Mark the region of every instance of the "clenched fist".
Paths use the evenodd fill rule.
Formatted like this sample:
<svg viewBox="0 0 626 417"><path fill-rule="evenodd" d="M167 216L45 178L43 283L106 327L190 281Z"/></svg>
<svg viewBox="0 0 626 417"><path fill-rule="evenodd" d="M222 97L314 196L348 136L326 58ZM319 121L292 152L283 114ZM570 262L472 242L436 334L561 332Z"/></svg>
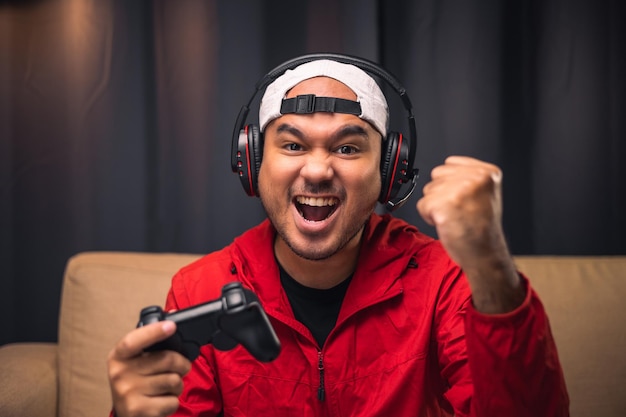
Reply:
<svg viewBox="0 0 626 417"><path fill-rule="evenodd" d="M427 223L435 226L440 241L450 256L464 271L472 288L473 302L477 309L486 313L500 313L512 310L520 304L524 297L524 291L507 247L502 227L502 200L501 196L502 172L497 166L473 158L460 156L451 156L446 159L445 163L433 169L431 173L431 181L424 186L422 198L417 202L417 210Z"/></svg>

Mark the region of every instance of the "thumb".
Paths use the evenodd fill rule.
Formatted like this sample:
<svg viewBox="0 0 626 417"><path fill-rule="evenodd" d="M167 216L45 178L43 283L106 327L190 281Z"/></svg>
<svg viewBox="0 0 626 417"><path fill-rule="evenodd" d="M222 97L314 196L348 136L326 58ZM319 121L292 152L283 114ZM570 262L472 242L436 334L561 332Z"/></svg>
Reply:
<svg viewBox="0 0 626 417"><path fill-rule="evenodd" d="M147 348L157 343L166 339L175 333L176 329L176 324L172 321L166 320L149 324L135 329L128 333L119 341L114 350L114 356L120 359L127 359L139 355Z"/></svg>

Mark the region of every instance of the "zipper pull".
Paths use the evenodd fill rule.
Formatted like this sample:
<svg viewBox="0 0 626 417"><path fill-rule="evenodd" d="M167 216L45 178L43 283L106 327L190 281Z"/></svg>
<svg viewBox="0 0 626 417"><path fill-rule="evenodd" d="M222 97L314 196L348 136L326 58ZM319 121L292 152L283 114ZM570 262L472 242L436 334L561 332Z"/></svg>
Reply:
<svg viewBox="0 0 626 417"><path fill-rule="evenodd" d="M323 356L321 351L318 351L318 366L319 376L318 399L320 401L324 401L325 399L324 376L324 371Z"/></svg>

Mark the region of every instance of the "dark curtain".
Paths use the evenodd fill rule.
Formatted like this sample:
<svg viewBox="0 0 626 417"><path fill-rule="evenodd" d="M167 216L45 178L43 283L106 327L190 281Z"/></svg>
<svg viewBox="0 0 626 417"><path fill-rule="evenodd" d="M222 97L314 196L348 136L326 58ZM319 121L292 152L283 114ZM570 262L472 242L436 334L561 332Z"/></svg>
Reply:
<svg viewBox="0 0 626 417"><path fill-rule="evenodd" d="M465 154L496 163L504 169L505 228L514 254L626 255L626 138L625 36L626 5L618 0L527 1L469 0L309 0L121 1L107 0L25 1L0 0L0 316L0 342L55 340L63 268L68 258L78 252L96 250L205 253L225 246L236 235L265 218L258 200L246 197L237 177L230 172L230 142L236 114L254 92L254 84L263 74L286 59L309 52L329 51L355 54L379 62L403 81L413 101L419 133L417 164L421 171L417 193L396 214L434 235L415 212L415 204L432 168L450 154ZM392 130L407 130L403 107L391 98Z"/></svg>

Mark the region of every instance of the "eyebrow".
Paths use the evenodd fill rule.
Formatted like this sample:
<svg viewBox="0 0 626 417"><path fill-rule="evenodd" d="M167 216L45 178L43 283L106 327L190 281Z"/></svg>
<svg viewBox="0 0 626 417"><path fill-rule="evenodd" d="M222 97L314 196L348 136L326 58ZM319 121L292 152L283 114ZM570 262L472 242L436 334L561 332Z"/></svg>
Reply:
<svg viewBox="0 0 626 417"><path fill-rule="evenodd" d="M358 135L363 137L369 140L369 137L365 129L361 126L354 124L350 124L344 126L332 135L333 140L347 136ZM297 137L297 138L302 139L307 136L299 129L292 125L285 123L281 123L277 128L277 133L283 133L285 132Z"/></svg>

